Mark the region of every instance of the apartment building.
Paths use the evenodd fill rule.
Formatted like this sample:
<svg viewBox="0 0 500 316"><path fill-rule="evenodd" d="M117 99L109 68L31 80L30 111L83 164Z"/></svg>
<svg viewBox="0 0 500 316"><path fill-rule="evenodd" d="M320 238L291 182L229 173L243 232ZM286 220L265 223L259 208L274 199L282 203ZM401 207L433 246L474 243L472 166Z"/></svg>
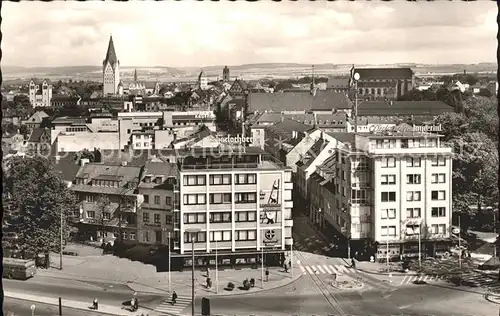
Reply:
<svg viewBox="0 0 500 316"><path fill-rule="evenodd" d="M137 219L138 229L138 240L140 243L151 244L155 243L168 244L168 234L171 234L171 240L178 239L174 238L173 225L174 187L177 182L177 165L172 163L168 163L153 159L145 164L138 188L138 193L144 197L144 201L139 211Z"/></svg>
<svg viewBox="0 0 500 316"><path fill-rule="evenodd" d="M107 238L122 240L126 242L137 242L137 213L144 201L144 197L136 192L141 176L142 167L128 166L124 163L120 165L109 165L98 163L90 163L82 158L82 164L74 179L73 184L70 188L77 195L80 206L74 217L76 219L78 230L92 240L103 240Z"/></svg>
<svg viewBox="0 0 500 316"><path fill-rule="evenodd" d="M419 233L422 241L422 252L427 255L445 252L449 249L452 205L451 179L452 165L452 149L441 145L440 135L429 133L400 131L394 130L389 132L331 135L344 140L346 147L336 149L333 157L328 159L328 170L319 168L309 180L309 197L319 196L327 198L320 201L311 200L311 216L319 226L349 240L353 250L373 255L385 261L388 249L390 257L415 256L418 251L417 241Z"/></svg>
<svg viewBox="0 0 500 316"><path fill-rule="evenodd" d="M194 250L201 261L207 260L214 264L214 251L216 247L220 265L250 264L258 263L263 252L265 262L269 264L280 262L284 253L292 244L292 193L291 170L258 148L244 148L211 150L198 149L192 150L190 155L178 159L179 179L180 209L175 209L180 221L178 228L173 228L180 238L177 256L184 261L184 266L189 266L193 240ZM199 229L197 233L189 232L190 229Z"/></svg>

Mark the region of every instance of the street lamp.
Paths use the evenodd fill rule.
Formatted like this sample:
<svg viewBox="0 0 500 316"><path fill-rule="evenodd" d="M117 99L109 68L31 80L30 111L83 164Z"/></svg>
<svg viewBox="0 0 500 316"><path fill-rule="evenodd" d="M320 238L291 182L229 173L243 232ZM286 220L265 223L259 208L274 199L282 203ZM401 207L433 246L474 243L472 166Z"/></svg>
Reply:
<svg viewBox="0 0 500 316"><path fill-rule="evenodd" d="M192 303L192 316L195 316L195 266L194 245L194 238L197 233L201 231L201 229L197 228L189 228L185 230L191 237L192 249Z"/></svg>
<svg viewBox="0 0 500 316"><path fill-rule="evenodd" d="M167 231L168 247L168 279L169 293L171 293L172 292L171 287L171 232L166 228L161 229L164 231Z"/></svg>

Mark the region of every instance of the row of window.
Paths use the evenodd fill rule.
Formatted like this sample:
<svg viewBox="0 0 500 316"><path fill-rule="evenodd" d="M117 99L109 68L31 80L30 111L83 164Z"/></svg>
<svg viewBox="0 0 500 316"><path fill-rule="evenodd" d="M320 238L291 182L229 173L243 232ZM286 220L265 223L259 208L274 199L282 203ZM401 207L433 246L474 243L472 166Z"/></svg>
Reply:
<svg viewBox="0 0 500 316"><path fill-rule="evenodd" d="M421 201L421 191L407 191L406 196L406 201L410 202L413 201ZM444 190L437 190L435 191L431 191L431 200L436 201L441 200L445 200L446 198L446 191ZM396 192L381 192L381 201L384 202L395 202L396 200Z"/></svg>
<svg viewBox="0 0 500 316"><path fill-rule="evenodd" d="M157 214L153 214L154 216L154 221L152 221L156 224L161 224L161 214L155 213ZM144 212L143 215L143 222L146 223L150 223L150 213ZM168 214L166 214L165 217L165 224L172 224L172 215Z"/></svg>
<svg viewBox="0 0 500 316"><path fill-rule="evenodd" d="M206 175L184 175L184 185L189 186L206 186ZM234 175L234 184L239 185L252 184L256 184L257 180L257 174L238 174ZM209 185L231 185L231 174L217 174L215 175L209 175Z"/></svg>
<svg viewBox="0 0 500 316"><path fill-rule="evenodd" d="M381 178L381 184L384 185L392 185L396 184L396 175L392 174L387 174L389 175L382 175ZM419 174L408 174L406 177L406 184L421 184L421 175ZM445 174L443 173L435 173L431 175L431 182L432 184L439 183L445 183L446 179Z"/></svg>
<svg viewBox="0 0 500 316"><path fill-rule="evenodd" d="M394 208L390 208L388 209L382 209L381 212L381 219L396 219L396 209ZM431 217L445 217L446 215L446 208L444 207L432 207L431 210ZM406 217L409 218L420 218L421 216L421 208L407 208L406 211Z"/></svg>
<svg viewBox="0 0 500 316"><path fill-rule="evenodd" d="M381 160L381 167L384 168L392 168L396 167L396 158L394 157L383 157ZM409 157L406 159L406 163L407 167L420 167L421 165L421 158L419 157ZM430 158L431 162L431 166L446 166L446 158L441 156L437 156L439 157L432 157Z"/></svg>
<svg viewBox="0 0 500 316"><path fill-rule="evenodd" d="M238 204L245 203L257 203L257 192L241 192L234 194L234 203ZM207 201L206 200L206 194L184 194L183 199L184 205L205 205ZM209 196L210 204L227 204L232 203L231 198L231 193L211 193Z"/></svg>
<svg viewBox="0 0 500 316"><path fill-rule="evenodd" d="M156 195L154 196L153 197L153 204L160 205L161 203L161 196ZM172 204L172 197L168 196L166 196L165 199L165 203L167 206L171 206ZM144 203L149 204L150 202L149 195L144 195Z"/></svg>
<svg viewBox="0 0 500 316"><path fill-rule="evenodd" d="M442 235L446 233L446 224L431 224L430 227L429 233L431 234L438 235ZM381 226L381 235L382 237L391 236L396 236L396 226ZM418 225L416 225L416 230L414 225L413 229L415 231L419 231Z"/></svg>
<svg viewBox="0 0 500 316"><path fill-rule="evenodd" d="M232 231L209 231L209 238L210 242L223 242L232 240ZM256 230L239 230L235 232L235 241L252 241L256 240L257 232ZM199 243L206 242L206 232L198 232L194 234L186 232L184 234L184 242L187 243L192 243L190 242Z"/></svg>
<svg viewBox="0 0 500 316"><path fill-rule="evenodd" d="M228 223L232 222L232 212L214 212L209 214L210 223ZM184 224L202 224L206 223L206 213L189 213L184 215ZM235 212L235 216L234 221L237 222L256 222L256 211L239 211Z"/></svg>

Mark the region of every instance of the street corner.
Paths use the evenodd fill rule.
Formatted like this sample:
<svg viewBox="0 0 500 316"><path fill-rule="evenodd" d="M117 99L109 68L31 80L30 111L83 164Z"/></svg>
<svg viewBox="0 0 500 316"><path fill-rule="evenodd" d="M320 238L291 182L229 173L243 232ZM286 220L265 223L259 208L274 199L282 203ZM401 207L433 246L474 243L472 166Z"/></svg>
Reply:
<svg viewBox="0 0 500 316"><path fill-rule="evenodd" d="M498 293L486 293L484 296L487 301L494 304L500 305L500 294Z"/></svg>

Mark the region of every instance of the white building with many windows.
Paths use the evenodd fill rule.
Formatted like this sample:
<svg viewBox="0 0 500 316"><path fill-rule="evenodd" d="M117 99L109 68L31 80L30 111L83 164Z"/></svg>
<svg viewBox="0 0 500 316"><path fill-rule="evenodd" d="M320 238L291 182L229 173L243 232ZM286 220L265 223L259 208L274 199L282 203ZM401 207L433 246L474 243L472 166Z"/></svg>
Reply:
<svg viewBox="0 0 500 316"><path fill-rule="evenodd" d="M318 194L318 190L325 191L325 195L330 196L330 200L312 203L312 217L319 226L329 226L350 241L354 249L360 250L370 248L380 258L386 259L387 248L391 257L402 255L413 256L418 250L417 240L420 233L422 244L422 253L430 255L447 251L450 241L452 195L451 188L452 149L441 145L439 135L430 133L390 131L390 132L353 134L349 136L338 134L339 139L344 138L346 147L336 149L334 157L328 160L330 174L319 168L315 175L309 180L317 183L310 185L311 190L310 195Z"/></svg>
<svg viewBox="0 0 500 316"><path fill-rule="evenodd" d="M256 264L260 259L261 253L265 253L265 262L278 262L283 259L283 254L292 244L292 193L291 170L264 153L261 149L248 147L246 148L217 150L213 149L196 149L192 156L182 158L179 162L179 177L180 209L175 211L179 213L180 224L173 229L180 238L179 249L179 256L186 257L185 266L189 260L194 239L194 251L205 256L205 260L214 261L212 257L216 247L219 254L219 264ZM197 233L190 233L190 229L198 229Z"/></svg>

